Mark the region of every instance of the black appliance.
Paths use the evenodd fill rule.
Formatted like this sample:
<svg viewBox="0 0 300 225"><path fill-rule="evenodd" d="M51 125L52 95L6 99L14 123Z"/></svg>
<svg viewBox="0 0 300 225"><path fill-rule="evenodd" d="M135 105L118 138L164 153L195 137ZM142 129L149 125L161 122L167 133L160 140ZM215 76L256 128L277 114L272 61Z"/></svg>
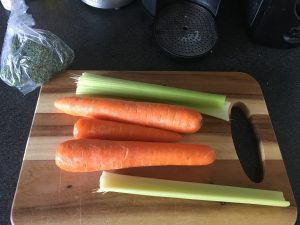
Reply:
<svg viewBox="0 0 300 225"><path fill-rule="evenodd" d="M288 48L300 46L300 0L246 0L246 6L248 22L249 22L251 35L254 41L268 46L280 48Z"/></svg>
<svg viewBox="0 0 300 225"><path fill-rule="evenodd" d="M218 36L215 20L221 0L142 0L143 4L150 15L152 16L154 24L154 32L156 40L161 48L172 56L183 59L190 59L197 58L211 52L217 42Z"/></svg>

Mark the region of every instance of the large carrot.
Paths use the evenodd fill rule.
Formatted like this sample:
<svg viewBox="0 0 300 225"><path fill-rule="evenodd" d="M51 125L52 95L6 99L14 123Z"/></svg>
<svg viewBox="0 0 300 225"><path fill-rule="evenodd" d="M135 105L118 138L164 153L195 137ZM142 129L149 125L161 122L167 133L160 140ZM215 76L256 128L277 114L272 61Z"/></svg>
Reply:
<svg viewBox="0 0 300 225"><path fill-rule="evenodd" d="M183 107L165 104L156 103L140 102L119 100L115 99L101 98L75 97L65 97L67 98L62 98L55 101L55 107L70 115L82 116L99 119L105 119L138 124L153 127L169 130L181 133L194 133L200 129L202 117L200 113Z"/></svg>
<svg viewBox="0 0 300 225"><path fill-rule="evenodd" d="M147 127L139 125L131 124L120 122L92 119L80 119L75 123L73 132L76 139L102 139L109 140L132 141L137 141L170 142L175 142L180 140L182 136L180 134L173 132L156 128Z"/></svg>
<svg viewBox="0 0 300 225"><path fill-rule="evenodd" d="M59 145L56 152L56 165L62 169L71 172L91 172L95 171L119 169L133 167L155 166L178 165L185 165L189 166L194 165L207 165L211 163L215 160L215 153L211 148L205 145L188 144L168 143L141 142L127 141L114 141L90 139L80 139L67 141Z"/></svg>

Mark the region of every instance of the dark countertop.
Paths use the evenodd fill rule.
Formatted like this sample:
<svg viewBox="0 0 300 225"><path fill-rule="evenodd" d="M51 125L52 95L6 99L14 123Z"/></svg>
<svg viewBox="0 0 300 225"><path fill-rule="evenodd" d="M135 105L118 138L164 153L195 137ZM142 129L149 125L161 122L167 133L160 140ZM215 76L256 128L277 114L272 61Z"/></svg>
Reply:
<svg viewBox="0 0 300 225"><path fill-rule="evenodd" d="M149 21L138 1L133 4L118 11L112 10L97 10L86 6L79 1L69 0L48 0L44 1L28 0L27 2L39 28L50 30L59 36L75 50L76 58L70 69L127 70L186 70L209 71L241 71L251 74L260 84L266 100L270 115L295 195L296 201L300 205L300 97L300 49L280 50L263 47L253 43L249 39L243 9L239 0L223 0L218 17L218 27L220 39L217 47L212 55L193 62L181 62L173 60L161 52L154 39ZM0 128L0 175L1 179L0 190L0 224L10 224L10 210L26 144L39 90L24 96L15 89L7 86L0 80ZM9 14L0 5L0 47L5 33L7 19Z"/></svg>

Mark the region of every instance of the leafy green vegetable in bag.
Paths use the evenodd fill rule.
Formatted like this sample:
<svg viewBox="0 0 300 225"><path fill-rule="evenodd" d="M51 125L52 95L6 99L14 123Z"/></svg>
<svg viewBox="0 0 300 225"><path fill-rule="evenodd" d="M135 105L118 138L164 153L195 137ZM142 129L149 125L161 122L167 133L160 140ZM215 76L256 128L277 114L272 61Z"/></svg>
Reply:
<svg viewBox="0 0 300 225"><path fill-rule="evenodd" d="M26 13L28 8L23 0L13 1L11 14L9 19L1 56L0 69L0 78L7 84L18 88L21 92L25 94L33 90L37 87L48 81L54 74L67 68L69 64L71 64L74 58L74 51L58 37L49 31L37 29L33 29L34 23L32 16Z"/></svg>
<svg viewBox="0 0 300 225"><path fill-rule="evenodd" d="M68 46L52 33L48 31L36 30L37 33L42 36L40 39L35 40L35 38L28 38L25 34L19 35L14 35L11 41L10 50L10 54L6 61L4 68L2 68L0 75L2 79L4 78L9 81L12 86L19 86L29 78L36 84L40 85L48 81L52 76L54 74L67 68L68 65L73 61L74 55L73 51Z"/></svg>

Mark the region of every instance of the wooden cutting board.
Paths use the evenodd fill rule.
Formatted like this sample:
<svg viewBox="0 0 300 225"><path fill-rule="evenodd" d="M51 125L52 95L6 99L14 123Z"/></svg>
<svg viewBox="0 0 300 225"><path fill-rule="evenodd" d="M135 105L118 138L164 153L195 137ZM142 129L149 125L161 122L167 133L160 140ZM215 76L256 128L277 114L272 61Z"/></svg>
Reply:
<svg viewBox="0 0 300 225"><path fill-rule="evenodd" d="M235 103L242 102L249 109L249 116L259 141L264 175L263 182L255 183L249 179L243 170L235 150L231 134L230 123L205 116L202 132L184 137L184 142L191 143L203 143L211 145L215 149L217 156L217 160L214 164L204 167L167 167L130 169L122 171L122 173L142 176L207 183L283 191L285 198L291 202L291 206L287 208L225 203L149 197L112 193L100 194L94 192L98 187L100 172L81 174L63 172L56 167L54 160L56 145L61 142L72 138L72 126L78 118L63 114L56 110L53 105L54 100L60 97L71 96L75 94L75 84L72 78L83 71L69 71L58 75L46 85L42 87L24 157L21 171L12 209L12 223L16 225L137 225L156 225L160 224L169 225L226 225L250 225L259 224L264 225L295 224L297 209L280 151L272 127L261 89L255 80L245 73L195 72L121 72L93 71L93 73L104 74L115 77L160 84L227 95L229 100Z"/></svg>

